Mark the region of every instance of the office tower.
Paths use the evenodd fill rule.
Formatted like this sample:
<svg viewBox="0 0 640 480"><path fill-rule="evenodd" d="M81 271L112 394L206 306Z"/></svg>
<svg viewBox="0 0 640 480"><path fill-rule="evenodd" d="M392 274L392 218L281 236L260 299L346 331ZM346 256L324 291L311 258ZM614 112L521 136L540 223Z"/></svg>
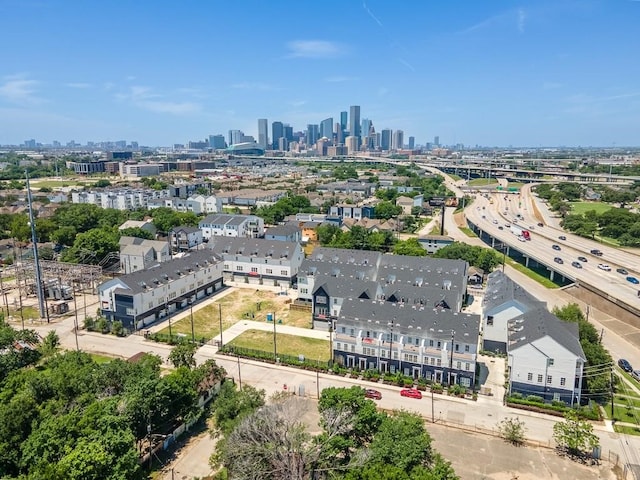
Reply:
<svg viewBox="0 0 640 480"><path fill-rule="evenodd" d="M352 136L348 136L345 141L345 145L347 149L348 154L353 154L358 152L358 137Z"/></svg>
<svg viewBox="0 0 640 480"><path fill-rule="evenodd" d="M230 130L229 133L229 145L234 145L245 142L244 141L244 137L245 137L244 133L240 130Z"/></svg>
<svg viewBox="0 0 640 480"><path fill-rule="evenodd" d="M286 138L288 142L294 141L293 140L293 127L287 124L285 124L283 128L284 130L284 138Z"/></svg>
<svg viewBox="0 0 640 480"><path fill-rule="evenodd" d="M340 114L340 123L341 127L340 127L343 133L343 138L344 136L344 132L346 131L347 127L348 114L346 111L342 111Z"/></svg>
<svg viewBox="0 0 640 480"><path fill-rule="evenodd" d="M319 126L316 124L308 124L307 127L306 141L306 145L309 146L315 145L319 137Z"/></svg>
<svg viewBox="0 0 640 480"><path fill-rule="evenodd" d="M360 106L350 106L349 125L349 135L353 136L358 138L358 142L361 135L360 112Z"/></svg>
<svg viewBox="0 0 640 480"><path fill-rule="evenodd" d="M320 137L326 137L331 143L333 140L333 118L330 117L322 121L320 125Z"/></svg>
<svg viewBox="0 0 640 480"><path fill-rule="evenodd" d="M392 130L390 129L383 129L381 132L381 137L380 146L382 150L389 151L391 148L391 144Z"/></svg>
<svg viewBox="0 0 640 480"><path fill-rule="evenodd" d="M376 135L376 139L375 146L376 144L376 149L380 149L381 143L381 139L382 137L380 132L378 132L374 135Z"/></svg>
<svg viewBox="0 0 640 480"><path fill-rule="evenodd" d="M289 146L289 142L286 137L282 137L278 139L278 146L277 150L282 151L287 151Z"/></svg>
<svg viewBox="0 0 640 480"><path fill-rule="evenodd" d="M327 150L329 142L328 138L323 137L319 139L318 140L315 145L315 149L318 156L326 156L327 154Z"/></svg>
<svg viewBox="0 0 640 480"><path fill-rule="evenodd" d="M344 131L342 128L341 123L336 123L335 126L335 144L343 144L344 142Z"/></svg>
<svg viewBox="0 0 640 480"><path fill-rule="evenodd" d="M209 147L213 149L223 149L227 146L223 135L209 135Z"/></svg>
<svg viewBox="0 0 640 480"><path fill-rule="evenodd" d="M29 140L25 140L24 142L24 146L27 148L35 148L36 146L36 141L35 139L31 139Z"/></svg>
<svg viewBox="0 0 640 480"><path fill-rule="evenodd" d="M408 147L411 151L412 150L415 148L415 137L413 136L409 136L408 141Z"/></svg>
<svg viewBox="0 0 640 480"><path fill-rule="evenodd" d="M134 150L138 150L139 148L139 143L136 141L132 141L131 144L131 149Z"/></svg>
<svg viewBox="0 0 640 480"><path fill-rule="evenodd" d="M403 131L401 130L397 130L393 133L392 140L392 150L399 150L403 149Z"/></svg>
<svg viewBox="0 0 640 480"><path fill-rule="evenodd" d="M280 138L284 137L284 126L282 122L276 121L272 123L272 137L271 139L274 149L278 149L279 143Z"/></svg>
<svg viewBox="0 0 640 480"><path fill-rule="evenodd" d="M433 142L436 147L439 147L440 145L439 136L435 136L434 138L434 142Z"/></svg>
<svg viewBox="0 0 640 480"><path fill-rule="evenodd" d="M268 146L268 119L258 119L258 143L262 148L266 150Z"/></svg>
<svg viewBox="0 0 640 480"><path fill-rule="evenodd" d="M361 136L368 136L369 134L372 123L372 121L368 119L362 119L361 124Z"/></svg>

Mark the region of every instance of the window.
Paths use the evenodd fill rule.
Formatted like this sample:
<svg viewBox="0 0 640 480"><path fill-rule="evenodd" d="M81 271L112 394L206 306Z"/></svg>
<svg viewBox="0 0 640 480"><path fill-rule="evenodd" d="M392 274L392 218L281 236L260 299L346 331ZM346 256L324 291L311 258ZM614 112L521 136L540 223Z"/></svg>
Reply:
<svg viewBox="0 0 640 480"><path fill-rule="evenodd" d="M273 272L273 270L269 268L266 269L266 274L272 274Z"/></svg>
<svg viewBox="0 0 640 480"><path fill-rule="evenodd" d="M334 305L338 303L338 299L336 297L335 299L334 297L333 302Z"/></svg>
<svg viewBox="0 0 640 480"><path fill-rule="evenodd" d="M226 270L230 270L228 269L230 268L228 263L225 263L224 265L224 269Z"/></svg>
<svg viewBox="0 0 640 480"><path fill-rule="evenodd" d="M459 344L455 344L455 351L458 352L459 350Z"/></svg>
<svg viewBox="0 0 640 480"><path fill-rule="evenodd" d="M327 302L327 297L323 296L317 296L316 299L316 303L322 304L326 304Z"/></svg>
<svg viewBox="0 0 640 480"><path fill-rule="evenodd" d="M243 266L238 265L237 267L236 265L236 271L243 271Z"/></svg>
<svg viewBox="0 0 640 480"><path fill-rule="evenodd" d="M355 336L355 331L352 327L350 330L350 336L353 336L351 337Z"/></svg>
<svg viewBox="0 0 640 480"><path fill-rule="evenodd" d="M532 381L533 375L532 373L528 373L527 375L527 379L528 381Z"/></svg>
<svg viewBox="0 0 640 480"><path fill-rule="evenodd" d="M552 377L553 376L549 375L547 377L547 384L551 384L552 382Z"/></svg>
<svg viewBox="0 0 640 480"><path fill-rule="evenodd" d="M366 331L366 338L370 338L370 331Z"/></svg>
<svg viewBox="0 0 640 480"><path fill-rule="evenodd" d="M462 362L458 361L456 363L456 369L459 370L461 369L461 363Z"/></svg>
<svg viewBox="0 0 640 480"><path fill-rule="evenodd" d="M149 302L148 304L148 308L150 309L153 308L153 302Z"/></svg>
<svg viewBox="0 0 640 480"><path fill-rule="evenodd" d="M441 343L439 340L437 343L437 348L440 349L441 347Z"/></svg>
<svg viewBox="0 0 640 480"><path fill-rule="evenodd" d="M441 358L437 358L437 366L440 367L442 363L441 360Z"/></svg>
<svg viewBox="0 0 640 480"><path fill-rule="evenodd" d="M434 342L431 338L429 341L429 347L433 347L434 346Z"/></svg>
<svg viewBox="0 0 640 480"><path fill-rule="evenodd" d="M351 345L351 352L355 352L355 346L353 345Z"/></svg>
<svg viewBox="0 0 640 480"><path fill-rule="evenodd" d="M465 346L465 352L469 352L470 350L470 348L468 344L466 345Z"/></svg>
<svg viewBox="0 0 640 480"><path fill-rule="evenodd" d="M341 349L341 345L338 341L336 344L336 350L340 350Z"/></svg>
<svg viewBox="0 0 640 480"><path fill-rule="evenodd" d="M492 316L488 316L487 319L487 325L491 326L493 325L494 317Z"/></svg>
<svg viewBox="0 0 640 480"><path fill-rule="evenodd" d="M543 379L543 375L542 374L538 374L537 378L537 382L540 383L542 383Z"/></svg>
<svg viewBox="0 0 640 480"><path fill-rule="evenodd" d="M344 334L346 333L346 327L342 326L341 329L341 333Z"/></svg>
<svg viewBox="0 0 640 480"><path fill-rule="evenodd" d="M560 385L563 386L565 386L566 382L566 378L565 377L561 377L560 381Z"/></svg>
<svg viewBox="0 0 640 480"><path fill-rule="evenodd" d="M283 276L287 276L288 274L289 273L285 270L281 270L280 274Z"/></svg>
<svg viewBox="0 0 640 480"><path fill-rule="evenodd" d="M419 338L415 338L415 345L418 346L419 346Z"/></svg>
<svg viewBox="0 0 640 480"><path fill-rule="evenodd" d="M398 353L399 352L395 351L393 353L393 358L397 360L398 358Z"/></svg>
<svg viewBox="0 0 640 480"><path fill-rule="evenodd" d="M258 268L256 267L251 267L251 271L252 273L256 273L258 272Z"/></svg>
<svg viewBox="0 0 640 480"><path fill-rule="evenodd" d="M431 366L432 365L435 365L435 358L433 357L431 357L429 362Z"/></svg>
<svg viewBox="0 0 640 480"><path fill-rule="evenodd" d="M300 293L306 294L308 293L308 289L307 288L303 288L299 290L302 292Z"/></svg>
<svg viewBox="0 0 640 480"><path fill-rule="evenodd" d="M554 365L554 359L552 358L548 358L547 361L547 366L549 366L549 367Z"/></svg>
<svg viewBox="0 0 640 480"><path fill-rule="evenodd" d="M382 358L386 358L386 351L381 349L380 353L380 357Z"/></svg>
<svg viewBox="0 0 640 480"><path fill-rule="evenodd" d="M468 371L470 370L470 363L466 362L468 363L465 363L465 370Z"/></svg>

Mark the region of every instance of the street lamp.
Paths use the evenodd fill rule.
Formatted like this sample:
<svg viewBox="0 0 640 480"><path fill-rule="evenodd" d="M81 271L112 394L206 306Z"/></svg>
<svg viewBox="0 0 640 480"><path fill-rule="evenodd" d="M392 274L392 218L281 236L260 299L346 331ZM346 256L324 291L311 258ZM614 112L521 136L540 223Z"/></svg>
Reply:
<svg viewBox="0 0 640 480"><path fill-rule="evenodd" d="M393 337L393 330L395 318L391 320L390 327L390 337L389 356L389 365L391 368L392 362L392 357Z"/></svg>
<svg viewBox="0 0 640 480"><path fill-rule="evenodd" d="M194 321L193 316L193 304L195 300L191 300L190 303L190 314L191 328L192 338L192 342L195 343Z"/></svg>
<svg viewBox="0 0 640 480"><path fill-rule="evenodd" d="M224 346L223 341L223 335L222 318L221 303L219 303L219 321L220 335L220 339L219 348L221 348Z"/></svg>
<svg viewBox="0 0 640 480"><path fill-rule="evenodd" d="M276 326L276 322L275 313L273 313L273 319L272 317L273 323L273 331L274 351L274 361L277 362L277 343Z"/></svg>

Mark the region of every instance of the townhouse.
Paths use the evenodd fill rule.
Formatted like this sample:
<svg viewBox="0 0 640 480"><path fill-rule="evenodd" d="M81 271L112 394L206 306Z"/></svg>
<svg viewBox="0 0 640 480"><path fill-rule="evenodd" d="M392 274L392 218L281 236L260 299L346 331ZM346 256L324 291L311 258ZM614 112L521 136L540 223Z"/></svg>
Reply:
<svg viewBox="0 0 640 480"><path fill-rule="evenodd" d="M198 226L202 231L204 239L210 239L213 237L239 237L256 238L264 236L264 220L256 215L250 215L212 214L206 217L200 221Z"/></svg>
<svg viewBox="0 0 640 480"><path fill-rule="evenodd" d="M156 240L149 240L136 237L122 236L119 241L120 251L120 270L127 274L147 269L155 265L169 261L171 256L168 242Z"/></svg>

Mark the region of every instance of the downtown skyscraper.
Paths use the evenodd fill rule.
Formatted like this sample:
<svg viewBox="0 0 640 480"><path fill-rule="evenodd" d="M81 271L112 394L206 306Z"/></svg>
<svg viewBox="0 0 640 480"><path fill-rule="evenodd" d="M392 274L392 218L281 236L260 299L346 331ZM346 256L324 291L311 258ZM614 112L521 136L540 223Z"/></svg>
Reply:
<svg viewBox="0 0 640 480"><path fill-rule="evenodd" d="M258 143L263 149L267 150L268 146L268 119L258 119Z"/></svg>
<svg viewBox="0 0 640 480"><path fill-rule="evenodd" d="M360 106L350 106L349 125L349 135L360 139L361 135L361 127L360 110Z"/></svg>

